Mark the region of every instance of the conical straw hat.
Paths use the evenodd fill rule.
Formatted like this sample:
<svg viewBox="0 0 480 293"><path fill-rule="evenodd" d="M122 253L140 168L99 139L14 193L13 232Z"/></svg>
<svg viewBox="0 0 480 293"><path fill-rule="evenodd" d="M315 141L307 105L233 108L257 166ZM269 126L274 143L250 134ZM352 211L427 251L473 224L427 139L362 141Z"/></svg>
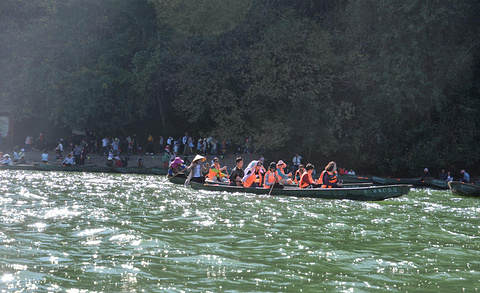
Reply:
<svg viewBox="0 0 480 293"><path fill-rule="evenodd" d="M198 160L201 160L202 162L206 160L206 158L202 156L197 154L193 160L192 163Z"/></svg>

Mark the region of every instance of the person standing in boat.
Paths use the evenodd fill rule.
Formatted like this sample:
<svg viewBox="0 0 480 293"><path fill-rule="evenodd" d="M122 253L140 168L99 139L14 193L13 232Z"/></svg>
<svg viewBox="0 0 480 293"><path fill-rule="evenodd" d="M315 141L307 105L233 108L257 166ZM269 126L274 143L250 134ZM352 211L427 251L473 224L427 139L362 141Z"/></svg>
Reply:
<svg viewBox="0 0 480 293"><path fill-rule="evenodd" d="M305 172L303 173L299 182L299 187L302 188L316 188L320 187L320 186L316 184L316 183L313 179L312 174L314 170L314 165L310 163L308 163L305 168Z"/></svg>
<svg viewBox="0 0 480 293"><path fill-rule="evenodd" d="M465 170L461 170L461 172L463 175L462 182L467 183L471 182L470 181L470 177L469 172L468 174Z"/></svg>
<svg viewBox="0 0 480 293"><path fill-rule="evenodd" d="M230 186L242 186L242 178L243 178L245 174L243 168L243 159L242 157L238 157L237 159L236 157L236 166L232 171L229 177L230 179Z"/></svg>
<svg viewBox="0 0 480 293"><path fill-rule="evenodd" d="M192 161L192 163L186 169L190 172L185 182L185 186L187 186L188 185L190 181L200 183L205 183L205 178L203 174L207 173L209 169L209 165L208 163L204 163L206 160L206 158L202 156L197 154Z"/></svg>
<svg viewBox="0 0 480 293"><path fill-rule="evenodd" d="M327 164L324 171L321 174L317 182L318 184L322 184L320 188L335 188L342 187L343 181L339 181L338 178L337 167L336 162L332 161Z"/></svg>

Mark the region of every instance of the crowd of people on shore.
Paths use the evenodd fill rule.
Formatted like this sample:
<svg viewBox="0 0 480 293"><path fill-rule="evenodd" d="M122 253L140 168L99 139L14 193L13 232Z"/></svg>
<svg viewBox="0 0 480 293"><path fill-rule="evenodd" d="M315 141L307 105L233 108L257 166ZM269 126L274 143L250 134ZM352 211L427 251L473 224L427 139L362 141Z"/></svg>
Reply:
<svg viewBox="0 0 480 293"><path fill-rule="evenodd" d="M110 136L99 137L89 132L84 136L74 135L67 141L61 137L53 148L56 161L66 166L79 165L84 165L89 154L96 153L107 158L106 166L127 167L132 155L138 155L136 161L138 167L143 167L143 154L150 155L156 154L161 155L162 167L174 174L181 155L185 158L180 165L190 164L190 170L194 162L204 169L208 170L206 178L210 180L230 180L230 184L246 186L271 186L272 182L279 185L297 184L306 187L315 187L327 185L323 178L325 173L330 177L334 178L338 175L355 175L355 171L340 167L337 171L337 165L329 167L327 171L323 171L317 181L313 180L313 175L317 175L312 164L303 165L301 162L302 158L297 152L292 160L292 164L288 166L281 159L275 165L271 162L266 170L263 164L264 160L263 154L257 162L258 169L252 165L253 161L245 169L249 175L256 174L255 179L251 178L247 181L243 169L243 160L237 161L236 166L230 175L223 174L227 167L218 168L219 159L215 157L210 164L199 164L198 156L226 154L228 143L224 141L220 142L212 136L195 139L187 132L181 137L174 138L170 136L166 139L160 135L156 139L150 134L142 145L136 134L118 138ZM25 153L37 150L43 150L39 160L48 165L50 157L47 150L52 148L52 140L47 140L40 131L37 138L27 135L23 146L18 153L15 147L11 155L0 152L0 165L11 165L15 163L26 163ZM452 172L443 169L438 175L438 179L446 181L453 181ZM236 150L236 153L251 153L248 138L244 148ZM465 170L461 170L462 177L461 181L470 183L470 174ZM424 168L421 178L431 177L428 168ZM199 154L189 163L187 155ZM302 181L302 177L306 174L311 174ZM62 155L67 152L65 157Z"/></svg>

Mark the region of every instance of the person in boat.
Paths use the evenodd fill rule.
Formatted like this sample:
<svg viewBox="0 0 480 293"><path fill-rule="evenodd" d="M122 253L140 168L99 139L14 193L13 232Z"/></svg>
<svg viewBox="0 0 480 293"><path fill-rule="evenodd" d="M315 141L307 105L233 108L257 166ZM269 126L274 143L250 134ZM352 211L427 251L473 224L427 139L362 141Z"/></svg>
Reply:
<svg viewBox="0 0 480 293"><path fill-rule="evenodd" d="M218 157L215 157L212 161L212 165L209 172L207 176L208 180L216 181L219 182L223 182L227 181L227 175L222 172L227 170L227 166L221 167L220 164Z"/></svg>
<svg viewBox="0 0 480 293"><path fill-rule="evenodd" d="M122 161L119 156L115 156L117 157L114 157L115 162L114 166L117 167L123 167L123 165Z"/></svg>
<svg viewBox="0 0 480 293"><path fill-rule="evenodd" d="M137 166L141 168L144 167L144 160L142 156L140 155L137 159Z"/></svg>
<svg viewBox="0 0 480 293"><path fill-rule="evenodd" d="M236 157L236 166L232 171L229 177L230 179L230 186L242 186L242 178L244 177L245 173L243 169L243 159L242 157L238 157L237 159Z"/></svg>
<svg viewBox="0 0 480 293"><path fill-rule="evenodd" d="M453 175L452 177L450 170L449 172L448 170L446 180L446 181L450 182L448 181L454 181Z"/></svg>
<svg viewBox="0 0 480 293"><path fill-rule="evenodd" d="M13 156L13 162L18 162L20 158L19 159L19 155L16 150L17 149L14 149Z"/></svg>
<svg viewBox="0 0 480 293"><path fill-rule="evenodd" d="M346 173L349 175L356 175L355 171L353 169L349 169L351 170Z"/></svg>
<svg viewBox="0 0 480 293"><path fill-rule="evenodd" d="M423 172L420 178L422 181L426 178L427 178L431 177L429 173L429 172L428 168L424 168Z"/></svg>
<svg viewBox="0 0 480 293"><path fill-rule="evenodd" d="M263 175L265 172L265 170L262 163L259 161L253 160L255 161L250 162L245 171L245 175L242 179L243 186L248 188L249 187L258 187L262 186L263 180Z"/></svg>
<svg viewBox="0 0 480 293"><path fill-rule="evenodd" d="M463 175L462 182L467 183L471 182L470 181L470 177L469 173L464 170L461 170L461 172Z"/></svg>
<svg viewBox="0 0 480 293"><path fill-rule="evenodd" d="M271 188L272 186L276 188L282 188L284 187L279 184L280 178L278 174L277 168L277 164L275 162L271 162L268 168L268 170L265 174L264 179L264 187L267 188Z"/></svg>
<svg viewBox="0 0 480 293"><path fill-rule="evenodd" d="M19 162L22 164L26 164L26 161L25 150L23 147L19 153Z"/></svg>
<svg viewBox="0 0 480 293"><path fill-rule="evenodd" d="M336 162L332 161L327 164L324 171L321 174L317 182L317 184L321 184L321 188L335 188L342 187L342 185L343 181L339 181L338 178L337 167Z"/></svg>
<svg viewBox="0 0 480 293"><path fill-rule="evenodd" d="M113 157L108 157L107 159L106 166L108 167L112 167L114 166Z"/></svg>
<svg viewBox="0 0 480 293"><path fill-rule="evenodd" d="M295 172L294 181L297 185L298 185L302 176L305 171L305 168L303 164L301 164L298 166L298 170Z"/></svg>
<svg viewBox="0 0 480 293"><path fill-rule="evenodd" d="M165 151L164 155L162 157L163 169L168 169L170 160L171 159L171 155L169 151Z"/></svg>
<svg viewBox="0 0 480 293"><path fill-rule="evenodd" d="M447 180L447 174L445 170L446 169L442 169L439 175L439 179L445 181Z"/></svg>
<svg viewBox="0 0 480 293"><path fill-rule="evenodd" d="M10 155L6 154L5 153L4 158L0 163L1 165L5 165L12 166L13 164L12 159L11 161Z"/></svg>
<svg viewBox="0 0 480 293"><path fill-rule="evenodd" d="M299 182L299 187L302 188L317 188L321 187L313 180L312 174L314 170L314 165L310 163L308 163L305 168L305 172L303 173Z"/></svg>
<svg viewBox="0 0 480 293"><path fill-rule="evenodd" d="M71 166L75 165L75 161L73 156L72 153L69 153L65 159L63 160L62 165L65 166Z"/></svg>
<svg viewBox="0 0 480 293"><path fill-rule="evenodd" d="M278 174L280 177L281 178L279 183L283 185L291 185L293 181L291 180L292 175L291 173L285 174L284 170L287 165L285 164L283 160L279 160L277 164L277 168Z"/></svg>
<svg viewBox="0 0 480 293"><path fill-rule="evenodd" d="M184 163L184 159L183 161L180 157L176 157L172 162L169 167L168 174L169 176L173 176L177 174L181 171L187 168L187 167Z"/></svg>
<svg viewBox="0 0 480 293"><path fill-rule="evenodd" d="M190 172L185 183L186 187L188 185L190 181L200 183L205 183L205 179L204 174L208 172L209 168L209 164L205 163L206 159L206 158L202 156L197 154L192 161L192 163L187 167L187 171L189 171Z"/></svg>

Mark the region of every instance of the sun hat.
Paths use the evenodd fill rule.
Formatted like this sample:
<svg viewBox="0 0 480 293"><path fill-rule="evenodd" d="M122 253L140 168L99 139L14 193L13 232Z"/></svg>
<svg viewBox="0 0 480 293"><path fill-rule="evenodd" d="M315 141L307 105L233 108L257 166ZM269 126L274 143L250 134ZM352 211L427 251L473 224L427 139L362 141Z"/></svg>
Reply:
<svg viewBox="0 0 480 293"><path fill-rule="evenodd" d="M4 157L10 157L10 155L9 154L5 154Z"/></svg>
<svg viewBox="0 0 480 293"><path fill-rule="evenodd" d="M192 163L198 161L199 159L202 163L203 162L207 159L206 158L202 156L197 154L192 161Z"/></svg>
<svg viewBox="0 0 480 293"><path fill-rule="evenodd" d="M277 166L282 165L286 165L283 160L279 160L277 164Z"/></svg>

